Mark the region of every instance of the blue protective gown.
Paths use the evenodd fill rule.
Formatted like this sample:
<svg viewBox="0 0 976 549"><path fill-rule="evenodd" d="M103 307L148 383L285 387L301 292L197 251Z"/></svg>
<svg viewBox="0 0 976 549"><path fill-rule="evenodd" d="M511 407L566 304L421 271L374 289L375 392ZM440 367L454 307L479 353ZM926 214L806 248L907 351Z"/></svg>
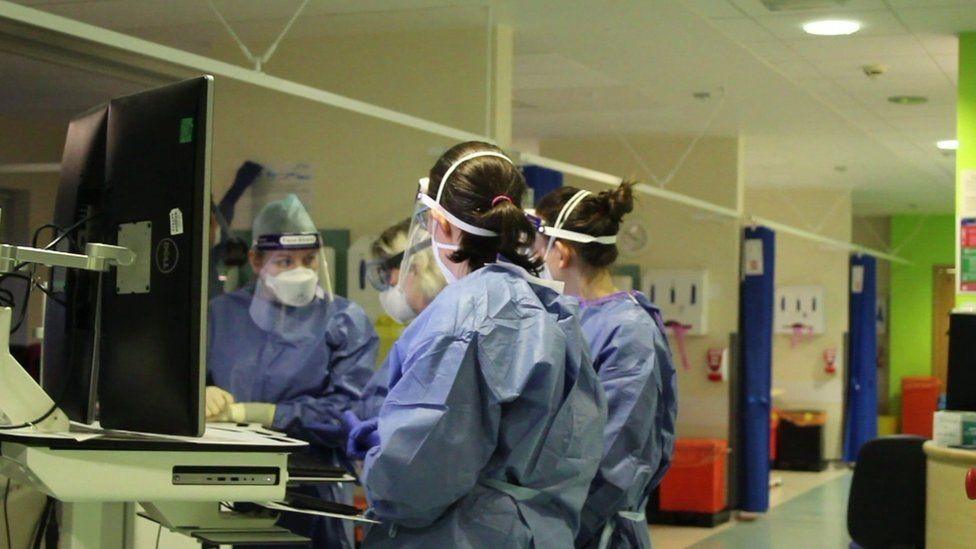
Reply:
<svg viewBox="0 0 976 549"><path fill-rule="evenodd" d="M676 377L663 323L658 309L640 292L620 292L601 299L581 302L581 325L588 342L595 368L608 400L608 420L604 434L604 451L599 470L589 489L589 493L581 515L581 526L577 539L577 547L650 548L650 541L644 511L649 494L660 481L669 466L675 438L676 400Z"/></svg>
<svg viewBox="0 0 976 549"><path fill-rule="evenodd" d="M346 435L340 430L315 429L316 425L341 425L341 415L361 398L363 389L372 374L379 340L364 311L356 304L338 296L328 299L316 298L312 304L302 308L286 307L261 299L253 300L255 285L212 299L209 310L208 372L216 385L230 392L237 402L265 402L277 404L273 427L292 437L307 441L312 445L311 450L336 466L343 465ZM352 522L336 520L310 520L304 516L288 515L283 524L313 538L316 547L352 547ZM347 484L319 487L316 493L325 499L352 504L352 485Z"/></svg>
<svg viewBox="0 0 976 549"><path fill-rule="evenodd" d="M354 409L358 417L363 420L375 417L377 417L389 391L389 378L390 374L388 361L385 359L380 368L376 370L363 391L363 395L360 401Z"/></svg>
<svg viewBox="0 0 976 549"><path fill-rule="evenodd" d="M384 523L369 530L365 547L467 548L524 547L570 548L578 525L579 513L602 454L602 433L606 417L606 402L587 353L578 322L576 304L512 264L487 265L444 289L406 330L389 354L390 389L379 416L380 445L368 451L362 476L373 515Z"/></svg>

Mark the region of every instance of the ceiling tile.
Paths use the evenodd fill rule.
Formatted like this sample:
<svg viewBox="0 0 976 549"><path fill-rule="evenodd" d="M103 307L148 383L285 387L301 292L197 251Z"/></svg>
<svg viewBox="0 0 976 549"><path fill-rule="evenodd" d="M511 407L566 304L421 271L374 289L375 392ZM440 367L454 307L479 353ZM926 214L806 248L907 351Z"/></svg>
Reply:
<svg viewBox="0 0 976 549"><path fill-rule="evenodd" d="M725 0L681 0L682 4L696 13L708 18L727 17L741 17L743 13L731 3Z"/></svg>
<svg viewBox="0 0 976 549"><path fill-rule="evenodd" d="M776 13L798 13L806 15L825 16L833 14L847 14L854 11L875 10L885 10L886 8L882 0L849 0L838 6L827 1L823 2L830 7L818 9L790 11L772 12L759 0L730 0L736 5L751 16L767 16Z"/></svg>
<svg viewBox="0 0 976 549"><path fill-rule="evenodd" d="M976 10L973 5L963 6L932 8L906 8L898 10L899 16L914 33L933 33L947 35L969 30L976 29Z"/></svg>
<svg viewBox="0 0 976 549"><path fill-rule="evenodd" d="M718 27L723 33L736 42L745 43L751 43L778 42L778 38L766 30L763 26L748 18L741 17L739 18L727 18L711 19L712 23Z"/></svg>
<svg viewBox="0 0 976 549"><path fill-rule="evenodd" d="M958 56L958 37L952 34L944 34L916 33L916 35L921 42L924 49L931 55L947 55Z"/></svg>
<svg viewBox="0 0 976 549"><path fill-rule="evenodd" d="M935 60L939 67L949 76L955 79L958 79L958 56L954 55L949 55L947 56L936 56Z"/></svg>
<svg viewBox="0 0 976 549"><path fill-rule="evenodd" d="M868 58L836 59L817 59L812 62L820 72L831 79L860 81L867 85L880 81L895 80L926 80L944 78L943 72L938 64L927 55L899 56L882 55ZM886 72L880 76L868 77L864 72L865 65L880 65L884 67Z"/></svg>
<svg viewBox="0 0 976 549"><path fill-rule="evenodd" d="M514 86L515 90L526 89L585 88L606 87L620 85L615 80L604 74L567 57L556 54L525 54L514 56Z"/></svg>
<svg viewBox="0 0 976 549"><path fill-rule="evenodd" d="M976 0L887 0L891 7L895 9L912 8L950 7L967 6L976 6Z"/></svg>
<svg viewBox="0 0 976 549"><path fill-rule="evenodd" d="M926 54L921 46L909 36L855 36L842 37L829 37L822 40L798 40L789 42L790 46L801 55L811 60L820 59L850 59L863 60L866 64L881 56L914 56Z"/></svg>

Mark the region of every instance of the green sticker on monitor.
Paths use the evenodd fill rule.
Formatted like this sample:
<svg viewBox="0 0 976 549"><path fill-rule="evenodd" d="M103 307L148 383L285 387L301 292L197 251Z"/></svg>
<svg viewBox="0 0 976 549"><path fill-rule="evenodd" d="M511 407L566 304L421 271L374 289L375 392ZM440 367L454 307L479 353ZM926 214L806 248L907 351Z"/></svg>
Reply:
<svg viewBox="0 0 976 549"><path fill-rule="evenodd" d="M179 143L190 143L193 139L194 119L190 117L181 119Z"/></svg>

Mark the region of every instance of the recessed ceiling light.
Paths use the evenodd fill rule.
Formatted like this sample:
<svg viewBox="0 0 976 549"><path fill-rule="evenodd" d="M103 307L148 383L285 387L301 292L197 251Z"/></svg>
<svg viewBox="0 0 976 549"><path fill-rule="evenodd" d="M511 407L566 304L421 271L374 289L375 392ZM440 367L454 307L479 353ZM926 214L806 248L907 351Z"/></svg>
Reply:
<svg viewBox="0 0 976 549"><path fill-rule="evenodd" d="M888 98L889 102L901 105L917 105L926 103L928 100L928 98L923 96L905 95L899 95L897 96L892 96Z"/></svg>
<svg viewBox="0 0 976 549"><path fill-rule="evenodd" d="M860 30L861 26L860 22L852 20L815 20L806 22L802 26L803 30L809 34L821 36L839 36L852 34Z"/></svg>
<svg viewBox="0 0 976 549"><path fill-rule="evenodd" d="M949 140L941 140L936 143L937 147L942 150L952 151L958 149L959 144L958 140L951 139Z"/></svg>

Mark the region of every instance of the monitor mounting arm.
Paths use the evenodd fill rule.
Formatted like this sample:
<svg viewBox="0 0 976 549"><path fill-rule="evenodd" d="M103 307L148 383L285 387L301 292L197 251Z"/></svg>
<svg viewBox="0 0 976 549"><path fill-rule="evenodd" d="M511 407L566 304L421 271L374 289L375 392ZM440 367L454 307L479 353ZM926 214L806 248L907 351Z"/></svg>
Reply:
<svg viewBox="0 0 976 549"><path fill-rule="evenodd" d="M22 425L44 432L67 431L69 422L67 416L58 408L53 400L14 358L11 354L9 344L12 310L3 306L0 310L0 427L16 425ZM29 247L0 244L0 273L12 272L21 264L34 264L100 272L107 272L111 266L131 266L136 258L134 253L127 248L97 243L88 243L83 255Z"/></svg>

